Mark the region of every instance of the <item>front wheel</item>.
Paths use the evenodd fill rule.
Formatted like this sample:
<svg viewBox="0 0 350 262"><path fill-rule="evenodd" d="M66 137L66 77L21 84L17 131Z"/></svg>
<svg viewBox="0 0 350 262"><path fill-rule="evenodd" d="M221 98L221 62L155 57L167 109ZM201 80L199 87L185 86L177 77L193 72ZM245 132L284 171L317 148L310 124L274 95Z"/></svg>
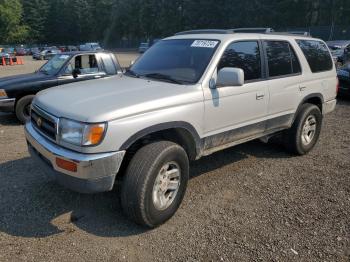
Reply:
<svg viewBox="0 0 350 262"><path fill-rule="evenodd" d="M121 200L124 213L132 220L138 224L147 226L152 228L164 223L174 215L181 203L185 193L189 176L189 162L188 157L183 148L174 143L166 141L162 141L149 144L141 148L135 155L130 162L125 175L121 191Z"/></svg>
<svg viewBox="0 0 350 262"><path fill-rule="evenodd" d="M284 135L284 143L288 150L295 154L302 155L306 154L312 150L316 144L318 140L320 135L323 117L321 112L319 108L315 105L311 104L302 105L296 118L292 126Z"/></svg>
<svg viewBox="0 0 350 262"><path fill-rule="evenodd" d="M33 98L34 100L35 95L29 95L22 97L16 104L15 112L19 121L23 124L30 119L30 109Z"/></svg>

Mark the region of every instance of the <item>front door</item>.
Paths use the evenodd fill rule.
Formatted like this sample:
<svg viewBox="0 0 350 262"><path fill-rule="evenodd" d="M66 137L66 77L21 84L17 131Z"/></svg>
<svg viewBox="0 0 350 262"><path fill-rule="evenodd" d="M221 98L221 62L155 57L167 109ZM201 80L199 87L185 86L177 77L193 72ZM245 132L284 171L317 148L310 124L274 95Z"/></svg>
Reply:
<svg viewBox="0 0 350 262"><path fill-rule="evenodd" d="M208 88L204 90L205 102L205 149L209 149L261 134L265 131L265 119L267 112L269 97L268 86L264 78L262 58L262 48L259 40L248 40L233 43L228 46L223 55L217 68L219 70L225 67L231 67L243 69L245 76L245 84L242 86L231 86L213 89Z"/></svg>
<svg viewBox="0 0 350 262"><path fill-rule="evenodd" d="M78 55L73 58L67 65L61 75L58 79L58 85L61 85L79 81L83 81L88 80L101 78L105 76L106 74L98 64L96 54L85 54L83 55ZM73 78L73 72L75 69L78 74Z"/></svg>

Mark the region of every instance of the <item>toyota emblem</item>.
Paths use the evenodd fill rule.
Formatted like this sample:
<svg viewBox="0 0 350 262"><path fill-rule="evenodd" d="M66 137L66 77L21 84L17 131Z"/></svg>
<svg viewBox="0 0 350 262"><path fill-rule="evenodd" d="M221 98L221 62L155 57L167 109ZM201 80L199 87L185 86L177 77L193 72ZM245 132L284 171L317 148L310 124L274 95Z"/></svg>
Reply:
<svg viewBox="0 0 350 262"><path fill-rule="evenodd" d="M42 119L40 118L38 118L36 122L37 126L40 127L41 127L42 123Z"/></svg>

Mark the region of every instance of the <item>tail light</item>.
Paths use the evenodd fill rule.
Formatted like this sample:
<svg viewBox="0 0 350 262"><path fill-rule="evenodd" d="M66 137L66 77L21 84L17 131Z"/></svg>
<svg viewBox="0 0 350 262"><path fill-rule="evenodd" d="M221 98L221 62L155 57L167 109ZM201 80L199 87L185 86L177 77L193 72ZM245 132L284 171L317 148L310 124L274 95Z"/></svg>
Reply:
<svg viewBox="0 0 350 262"><path fill-rule="evenodd" d="M340 82L338 77L337 76L337 81L336 90L336 94L338 94L340 86Z"/></svg>

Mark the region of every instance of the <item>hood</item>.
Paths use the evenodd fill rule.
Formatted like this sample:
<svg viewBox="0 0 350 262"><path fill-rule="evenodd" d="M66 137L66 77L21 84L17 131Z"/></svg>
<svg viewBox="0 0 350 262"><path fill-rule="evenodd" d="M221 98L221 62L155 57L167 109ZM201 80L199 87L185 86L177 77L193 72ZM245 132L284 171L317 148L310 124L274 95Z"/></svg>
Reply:
<svg viewBox="0 0 350 262"><path fill-rule="evenodd" d="M141 79L120 75L107 78L76 83L57 87L41 91L34 100L34 104L57 117L63 117L79 121L92 123L101 122L127 117L152 111L174 106L197 102L203 100L203 95L200 86L193 86L180 85L164 82Z"/></svg>
<svg viewBox="0 0 350 262"><path fill-rule="evenodd" d="M343 66L338 69L338 70L341 69L339 70L350 72L350 64L347 64Z"/></svg>
<svg viewBox="0 0 350 262"><path fill-rule="evenodd" d="M17 88L23 84L27 85L31 83L29 82L34 82L44 80L53 77L42 73L30 73L32 74L27 74L12 76L0 78L0 89L10 90L16 88Z"/></svg>

